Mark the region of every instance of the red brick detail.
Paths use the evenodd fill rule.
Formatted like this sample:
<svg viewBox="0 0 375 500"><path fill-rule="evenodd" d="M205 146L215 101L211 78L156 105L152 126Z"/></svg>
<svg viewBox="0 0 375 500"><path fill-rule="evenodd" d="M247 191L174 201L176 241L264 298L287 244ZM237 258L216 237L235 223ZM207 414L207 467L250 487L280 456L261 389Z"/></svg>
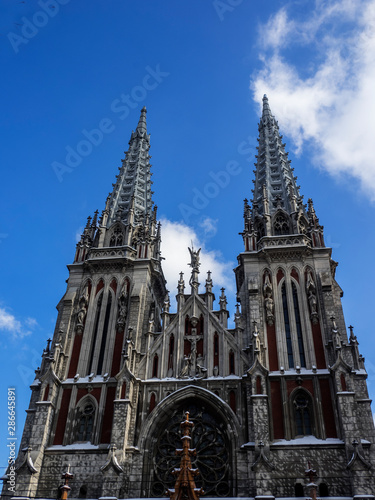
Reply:
<svg viewBox="0 0 375 500"><path fill-rule="evenodd" d="M280 383L277 379L270 382L271 388L271 403L272 413L273 427L274 439L283 439L284 437L283 415L282 402Z"/></svg>
<svg viewBox="0 0 375 500"><path fill-rule="evenodd" d="M296 269L294 268L293 268L291 273L291 277L293 277L299 284L299 275Z"/></svg>
<svg viewBox="0 0 375 500"><path fill-rule="evenodd" d="M197 343L197 355L199 355L203 356L203 339L200 339Z"/></svg>
<svg viewBox="0 0 375 500"><path fill-rule="evenodd" d="M191 344L188 340L184 340L184 355L187 356L191 353Z"/></svg>
<svg viewBox="0 0 375 500"><path fill-rule="evenodd" d="M112 422L113 418L114 406L115 393L116 389L115 387L109 387L107 391L107 395L106 399L105 410L103 416L103 422L102 427L101 438L100 443L110 443L111 435Z"/></svg>
<svg viewBox="0 0 375 500"><path fill-rule="evenodd" d="M275 324L271 325L267 325L267 329L268 349L269 361L270 371L274 371L278 370L278 357L277 350L276 333Z"/></svg>
<svg viewBox="0 0 375 500"><path fill-rule="evenodd" d="M58 414L58 418L54 440L53 445L62 445L63 441L69 408L70 401L72 389L64 389L63 392L60 408L60 410Z"/></svg>
<svg viewBox="0 0 375 500"><path fill-rule="evenodd" d="M313 338L315 354L317 366L318 369L322 369L326 368L326 364L324 352L320 323L319 322L315 324L311 323Z"/></svg>
<svg viewBox="0 0 375 500"><path fill-rule="evenodd" d="M156 405L156 398L155 393L152 393L150 398L149 409L149 415L152 412Z"/></svg>
<svg viewBox="0 0 375 500"><path fill-rule="evenodd" d="M276 275L277 280L277 284L279 284L279 283L284 276L284 274L282 270L280 268L277 273L277 277Z"/></svg>
<svg viewBox="0 0 375 500"><path fill-rule="evenodd" d="M124 381L121 388L121 392L120 399L125 399L126 391L126 381Z"/></svg>
<svg viewBox="0 0 375 500"><path fill-rule="evenodd" d="M110 286L116 295L117 287L117 282L114 278L111 282Z"/></svg>
<svg viewBox="0 0 375 500"><path fill-rule="evenodd" d="M111 376L114 376L120 371L121 355L123 343L124 332L120 333L117 333L115 338L115 342L113 356L111 371Z"/></svg>
<svg viewBox="0 0 375 500"><path fill-rule="evenodd" d="M96 292L95 295L97 295L100 291L101 290L104 288L104 283L102 279L101 279L98 284L96 288Z"/></svg>
<svg viewBox="0 0 375 500"><path fill-rule="evenodd" d="M82 346L83 333L79 334L76 334L74 341L73 348L71 356L69 370L68 374L68 378L72 378L77 374L77 370L78 362L80 356L81 344Z"/></svg>
<svg viewBox="0 0 375 500"><path fill-rule="evenodd" d="M322 406L323 416L325 425L326 435L329 438L337 438L337 432L336 427L333 407L332 402L332 398L329 381L328 379L319 379L320 388L322 401L321 400Z"/></svg>
<svg viewBox="0 0 375 500"><path fill-rule="evenodd" d="M296 380L287 380L287 391L288 397L289 397L294 389L298 388L302 388L310 392L310 393L314 398L314 392L313 381L310 379L303 379L303 384L299 385Z"/></svg>
<svg viewBox="0 0 375 500"><path fill-rule="evenodd" d="M342 372L340 377L341 385L341 390L343 391L347 391L347 388L345 376Z"/></svg>
<svg viewBox="0 0 375 500"><path fill-rule="evenodd" d="M229 394L229 403L230 407L235 414L236 412L236 395L234 391L232 389Z"/></svg>
<svg viewBox="0 0 375 500"><path fill-rule="evenodd" d="M79 388L77 392L76 405L82 398L82 397L86 396L89 394L94 397L97 400L98 404L100 400L101 388L99 387L95 387L90 393L87 388Z"/></svg>
<svg viewBox="0 0 375 500"><path fill-rule="evenodd" d="M47 401L48 399L49 391L50 387L48 384L47 386L44 393L43 401Z"/></svg>

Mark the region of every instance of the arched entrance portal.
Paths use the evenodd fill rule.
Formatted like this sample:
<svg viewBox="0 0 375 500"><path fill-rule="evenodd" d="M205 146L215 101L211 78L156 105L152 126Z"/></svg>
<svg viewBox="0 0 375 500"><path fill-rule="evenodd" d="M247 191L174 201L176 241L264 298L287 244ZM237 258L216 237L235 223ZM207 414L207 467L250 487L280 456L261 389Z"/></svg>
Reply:
<svg viewBox="0 0 375 500"><path fill-rule="evenodd" d="M189 411L191 420L194 424L191 434L191 448L196 448L196 456L192 458L193 468L199 468L200 474L196 479L196 487L202 487L208 496L215 496L224 497L233 495L232 472L232 455L230 439L228 432L228 427L215 409L210 405L206 405L199 399L192 397L178 403L169 414L166 422L159 427L160 431L154 438L152 454L152 464L150 492L151 497L165 497L166 488L173 488L176 478L172 474L173 469L179 466L180 458L175 455L176 448L181 448L181 433L180 424L184 419L185 412Z"/></svg>

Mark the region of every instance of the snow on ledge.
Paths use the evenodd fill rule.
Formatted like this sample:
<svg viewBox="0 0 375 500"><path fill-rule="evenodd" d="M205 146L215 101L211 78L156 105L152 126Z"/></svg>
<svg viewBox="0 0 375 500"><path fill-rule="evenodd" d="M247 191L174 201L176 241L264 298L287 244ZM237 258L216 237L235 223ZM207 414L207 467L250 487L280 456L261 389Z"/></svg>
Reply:
<svg viewBox="0 0 375 500"><path fill-rule="evenodd" d="M82 442L80 443L75 443L68 445L53 445L46 448L46 450L53 451L60 451L79 450L95 450L104 449L98 445L94 445L89 442ZM106 449L108 448L108 444L105 448Z"/></svg>
<svg viewBox="0 0 375 500"><path fill-rule="evenodd" d="M321 445L323 446L331 444L332 445L342 445L345 443L341 439L333 438L319 439L312 435L302 437L289 440L283 439L275 441L270 446L279 446L302 445Z"/></svg>

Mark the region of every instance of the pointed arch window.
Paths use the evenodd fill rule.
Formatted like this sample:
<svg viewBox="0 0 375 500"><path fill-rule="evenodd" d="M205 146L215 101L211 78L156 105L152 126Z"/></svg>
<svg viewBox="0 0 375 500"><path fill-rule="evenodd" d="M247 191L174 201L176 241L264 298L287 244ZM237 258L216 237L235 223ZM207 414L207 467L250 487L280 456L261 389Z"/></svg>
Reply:
<svg viewBox="0 0 375 500"><path fill-rule="evenodd" d="M289 224L286 217L281 213L277 213L275 217L274 222L274 235L278 236L281 235L286 235L290 234Z"/></svg>
<svg viewBox="0 0 375 500"><path fill-rule="evenodd" d="M298 344L300 360L301 367L306 367L306 363L304 347L302 331L300 311L299 308L298 296L296 284L292 282L292 289L293 303L295 316Z"/></svg>
<svg viewBox="0 0 375 500"><path fill-rule="evenodd" d="M236 412L236 395L235 391L231 390L229 394L229 403L230 407L235 414Z"/></svg>
<svg viewBox="0 0 375 500"><path fill-rule="evenodd" d="M156 353L153 360L153 365L152 376L153 378L157 378L158 376L158 356Z"/></svg>
<svg viewBox="0 0 375 500"><path fill-rule="evenodd" d="M104 357L106 344L110 317L112 302L112 293L110 292L109 291L105 315L103 330L100 350L99 355L97 371L97 374L101 374L102 372Z"/></svg>
<svg viewBox="0 0 375 500"><path fill-rule="evenodd" d="M235 374L235 361L234 352L231 350L229 354L229 373L231 374Z"/></svg>
<svg viewBox="0 0 375 500"><path fill-rule="evenodd" d="M214 345L214 367L219 367L219 337L217 333L215 331L213 343Z"/></svg>
<svg viewBox="0 0 375 500"><path fill-rule="evenodd" d="M294 360L292 342L290 324L287 298L285 280L281 287L282 301L284 318L284 322L286 339L288 359L289 368L294 368Z"/></svg>
<svg viewBox="0 0 375 500"><path fill-rule="evenodd" d="M296 393L293 399L293 403L295 422L295 430L296 436L313 435L312 409L312 404L311 399L304 391L300 391Z"/></svg>
<svg viewBox="0 0 375 500"><path fill-rule="evenodd" d="M103 297L103 293L101 293L99 297L98 297L95 316L94 327L91 347L89 361L88 369L88 373L89 375L92 371L93 363L95 348L98 332L100 317L102 303Z"/></svg>
<svg viewBox="0 0 375 500"><path fill-rule="evenodd" d="M174 345L175 339L173 334L171 334L169 343L169 347L168 366L168 370L173 370L173 361L174 349Z"/></svg>
<svg viewBox="0 0 375 500"><path fill-rule="evenodd" d="M155 393L152 393L150 398L149 409L149 415L152 412L156 405L156 397Z"/></svg>
<svg viewBox="0 0 375 500"><path fill-rule="evenodd" d="M91 402L87 402L82 408L78 410L78 422L76 436L76 441L85 442L91 442L93 433L94 422L95 414L95 405Z"/></svg>

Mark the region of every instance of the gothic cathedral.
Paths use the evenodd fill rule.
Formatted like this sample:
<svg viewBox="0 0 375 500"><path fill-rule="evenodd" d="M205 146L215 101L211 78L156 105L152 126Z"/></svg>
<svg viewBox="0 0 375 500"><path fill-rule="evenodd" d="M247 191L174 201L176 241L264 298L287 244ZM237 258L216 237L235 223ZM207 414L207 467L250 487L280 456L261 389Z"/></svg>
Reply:
<svg viewBox="0 0 375 500"><path fill-rule="evenodd" d="M190 446L197 449L191 465L200 471L195 481L208 497L241 497L272 500L301 497L367 500L375 498L375 435L364 364L352 326L347 335L341 303L342 292L335 279L336 262L331 258L331 249L325 246L323 230L310 198L305 206L276 122L264 95L252 203L244 202L243 248L235 272L238 304L234 316L234 328L228 328L227 300L223 288L216 304L211 273L204 277L204 287L199 284L200 249L190 248L191 273L186 282L181 272L177 285L177 312L171 312L160 252L161 228L152 199L149 147L145 107L130 139L129 147L102 213L89 217L69 270L67 289L58 306L58 317L52 341L48 343L31 389L32 394L16 467L16 494L3 490L4 498L60 498L61 474L70 467L69 498L114 499L164 497L176 480L171 471L180 464L174 450L182 445L180 425L187 410L193 423Z"/></svg>

